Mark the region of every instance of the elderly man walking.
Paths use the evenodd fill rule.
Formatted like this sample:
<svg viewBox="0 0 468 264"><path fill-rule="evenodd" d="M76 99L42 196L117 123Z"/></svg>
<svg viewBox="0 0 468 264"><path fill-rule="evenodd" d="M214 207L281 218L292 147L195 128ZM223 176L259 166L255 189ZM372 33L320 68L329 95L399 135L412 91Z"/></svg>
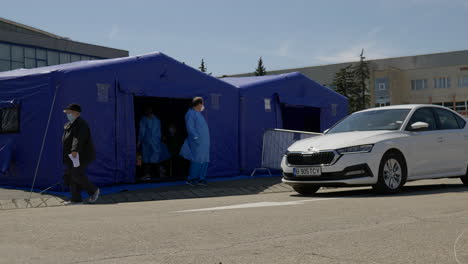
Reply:
<svg viewBox="0 0 468 264"><path fill-rule="evenodd" d="M183 145L180 155L186 159L191 161L189 175L187 180L187 184L192 185L207 185L206 177L210 156L210 140L209 129L206 121L201 112L205 110L203 99L200 97L195 97L192 102L192 107L186 114L185 118L188 136Z"/></svg>
<svg viewBox="0 0 468 264"><path fill-rule="evenodd" d="M85 173L89 164L94 161L96 155L89 127L86 121L81 116L81 106L77 104L70 104L64 111L69 121L64 125L64 133L62 138L63 148L63 160L66 167L64 178L65 184L69 186L71 194L71 199L68 204L82 203L81 191L85 190L90 197L83 202L87 203L95 203L99 196L100 190L92 183L91 183Z"/></svg>

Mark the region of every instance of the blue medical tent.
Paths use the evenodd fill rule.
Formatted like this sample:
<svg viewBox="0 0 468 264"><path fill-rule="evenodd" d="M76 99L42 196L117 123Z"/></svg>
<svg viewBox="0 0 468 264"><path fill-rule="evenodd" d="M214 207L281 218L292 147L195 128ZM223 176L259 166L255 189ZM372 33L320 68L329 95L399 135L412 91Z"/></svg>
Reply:
<svg viewBox="0 0 468 264"><path fill-rule="evenodd" d="M246 172L261 167L262 147L262 138L265 130L274 128L315 132L323 132L348 114L348 100L343 96L321 85L299 73L287 73L287 74L252 77L234 77L222 78L222 80L239 88L240 94L240 121L239 125L240 133L240 163L241 170Z"/></svg>
<svg viewBox="0 0 468 264"><path fill-rule="evenodd" d="M210 127L211 141L211 161L208 177L239 175L238 136L238 89L222 81L200 72L161 53L153 53L148 55L96 61L86 61L27 70L24 69L0 73L0 185L17 186L30 186L37 171L36 186L40 188L47 187L59 181L63 174L61 137L66 119L62 110L70 103L80 103L83 109L82 116L90 125L98 159L89 167L88 174L93 182L103 185L135 181L136 141L135 98L179 98L189 100L196 96L203 96L207 110L203 113Z"/></svg>

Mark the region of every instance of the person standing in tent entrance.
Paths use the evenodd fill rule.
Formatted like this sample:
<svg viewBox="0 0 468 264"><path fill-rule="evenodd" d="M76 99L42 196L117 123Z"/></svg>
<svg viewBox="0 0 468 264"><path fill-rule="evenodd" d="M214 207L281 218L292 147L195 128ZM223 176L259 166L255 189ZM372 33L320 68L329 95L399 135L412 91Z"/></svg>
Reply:
<svg viewBox="0 0 468 264"><path fill-rule="evenodd" d="M87 203L95 203L99 196L100 190L92 183L91 183L85 173L88 166L91 163L95 160L96 155L89 127L86 121L81 116L81 106L76 104L70 104L64 111L69 121L64 127L64 133L62 138L63 150L63 161L66 166L64 177L65 185L69 186L71 194L71 198L69 204L80 203L82 202L81 191L84 190L89 194L89 198L84 201Z"/></svg>
<svg viewBox="0 0 468 264"><path fill-rule="evenodd" d="M206 176L208 167L210 150L210 140L209 129L206 121L201 112L205 110L203 98L197 97L192 100L192 108L186 113L185 119L188 136L182 147L180 155L186 159L191 161L188 179L187 180L187 184L192 185L207 185Z"/></svg>
<svg viewBox="0 0 468 264"><path fill-rule="evenodd" d="M170 155L168 151L166 146L162 143L161 138L162 138L161 131L161 123L159 119L154 115L152 107L147 107L145 110L145 116L141 120L139 126L139 131L138 146L141 147L142 154L142 158L144 170L144 176L141 180L148 180L152 178L157 178L161 175L159 163L170 158Z"/></svg>

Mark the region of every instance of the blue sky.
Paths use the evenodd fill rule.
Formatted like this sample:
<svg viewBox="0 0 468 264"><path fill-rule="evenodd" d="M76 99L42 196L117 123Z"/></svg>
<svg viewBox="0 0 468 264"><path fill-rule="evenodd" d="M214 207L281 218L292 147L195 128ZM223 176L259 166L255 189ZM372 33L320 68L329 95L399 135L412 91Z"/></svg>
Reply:
<svg viewBox="0 0 468 264"><path fill-rule="evenodd" d="M200 0L196 1L180 0L153 1L133 0L102 0L58 1L54 0L28 1L4 1L1 5L0 16L79 41L129 50L132 56L159 50L194 67L199 67L201 58L205 59L209 71L216 75L250 72L254 70L259 57L263 57L267 70L281 69L344 62L356 60L363 47L368 58L380 58L412 55L468 49L468 0L326 0L322 1L290 0L286 1L268 0Z"/></svg>

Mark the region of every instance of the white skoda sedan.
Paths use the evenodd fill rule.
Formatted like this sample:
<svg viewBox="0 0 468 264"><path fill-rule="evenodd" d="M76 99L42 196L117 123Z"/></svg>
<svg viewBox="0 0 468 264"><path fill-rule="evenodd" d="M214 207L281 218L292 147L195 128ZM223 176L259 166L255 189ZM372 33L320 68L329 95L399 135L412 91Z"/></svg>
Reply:
<svg viewBox="0 0 468 264"><path fill-rule="evenodd" d="M320 187L327 186L337 187L344 186L371 186L380 193L394 193L400 191L403 185L408 181L427 179L459 177L464 184L468 185L467 169L468 165L468 128L466 120L457 113L446 108L432 105L403 105L371 109L355 113L342 120L323 135L298 141L290 146L282 161L283 182L292 186L298 193L306 195L315 193Z"/></svg>

